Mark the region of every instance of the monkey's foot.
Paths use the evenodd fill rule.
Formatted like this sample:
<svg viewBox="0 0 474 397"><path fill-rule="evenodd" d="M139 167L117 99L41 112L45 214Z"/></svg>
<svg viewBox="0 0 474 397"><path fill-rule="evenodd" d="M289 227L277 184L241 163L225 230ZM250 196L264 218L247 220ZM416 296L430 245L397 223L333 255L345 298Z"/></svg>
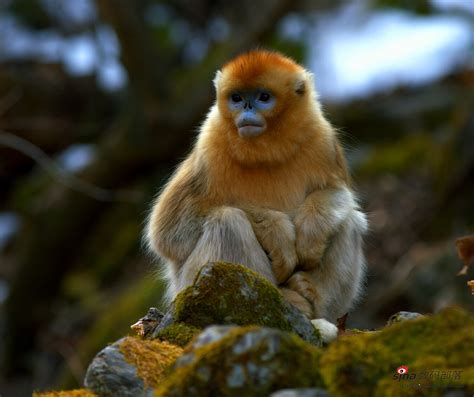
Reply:
<svg viewBox="0 0 474 397"><path fill-rule="evenodd" d="M304 271L298 271L291 276L286 283L288 288L296 292L307 300L311 304L313 309L313 313L317 316L318 312L316 309L316 304L321 300L316 288L315 282L310 275L310 274Z"/></svg>
<svg viewBox="0 0 474 397"><path fill-rule="evenodd" d="M321 318L322 319L315 319L311 320L311 322L316 329L318 330L321 337L324 343L328 343L331 342L337 338L338 334L338 330L337 326L330 322L325 319Z"/></svg>
<svg viewBox="0 0 474 397"><path fill-rule="evenodd" d="M281 249L276 252L274 251L269 253L269 257L270 257L274 274L278 283L285 282L294 270L296 266L297 262L297 258L296 253L292 247L288 247L288 250Z"/></svg>
<svg viewBox="0 0 474 397"><path fill-rule="evenodd" d="M310 319L313 317L313 309L311 304L302 296L298 293L290 289L286 288L278 288L286 300L300 310L304 315Z"/></svg>

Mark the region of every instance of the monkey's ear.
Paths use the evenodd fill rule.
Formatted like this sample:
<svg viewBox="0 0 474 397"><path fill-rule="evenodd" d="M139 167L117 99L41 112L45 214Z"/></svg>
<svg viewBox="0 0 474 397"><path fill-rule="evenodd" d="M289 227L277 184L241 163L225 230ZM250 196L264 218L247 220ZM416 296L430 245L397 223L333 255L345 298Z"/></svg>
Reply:
<svg viewBox="0 0 474 397"><path fill-rule="evenodd" d="M216 73L215 77L213 81L214 86L217 91L219 83L219 82L221 78L222 74L222 73L219 69Z"/></svg>
<svg viewBox="0 0 474 397"><path fill-rule="evenodd" d="M306 81L303 79L298 79L295 84L295 91L298 95L303 96L305 93L307 88L306 85Z"/></svg>
<svg viewBox="0 0 474 397"><path fill-rule="evenodd" d="M311 89L311 87L313 84L313 76L310 72L306 71L305 71L299 75L298 76L295 82L294 88L296 93L301 96L303 96L307 91Z"/></svg>

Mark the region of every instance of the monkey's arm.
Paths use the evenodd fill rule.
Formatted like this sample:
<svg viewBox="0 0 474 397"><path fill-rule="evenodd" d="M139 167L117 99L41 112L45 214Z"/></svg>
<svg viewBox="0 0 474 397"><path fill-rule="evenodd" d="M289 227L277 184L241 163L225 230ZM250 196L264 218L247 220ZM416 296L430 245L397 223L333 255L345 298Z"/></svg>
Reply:
<svg viewBox="0 0 474 397"><path fill-rule="evenodd" d="M295 241L295 229L293 223L288 215L282 212L270 209L254 207L243 208L249 219L257 239L270 258L274 274L278 284L285 282L293 272L297 263L297 259Z"/></svg>
<svg viewBox="0 0 474 397"><path fill-rule="evenodd" d="M192 167L192 159L188 158L181 166L155 202L147 227L147 240L152 250L160 256L172 261L177 266L183 263L193 250L202 232L202 213L203 209L202 188L199 183L199 179Z"/></svg>
<svg viewBox="0 0 474 397"><path fill-rule="evenodd" d="M317 266L323 255L331 237L337 232L341 224L347 217L351 211L358 208L353 193L346 187L340 188L332 188L315 191L308 196L304 202L297 210L294 217L294 222L296 234L296 250L298 258L298 264L305 270L312 269Z"/></svg>

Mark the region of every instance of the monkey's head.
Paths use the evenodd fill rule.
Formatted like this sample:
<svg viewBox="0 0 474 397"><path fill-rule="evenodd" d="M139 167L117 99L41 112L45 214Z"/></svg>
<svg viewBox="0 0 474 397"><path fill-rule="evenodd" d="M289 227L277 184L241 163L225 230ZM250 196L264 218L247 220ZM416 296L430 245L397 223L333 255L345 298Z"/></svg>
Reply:
<svg viewBox="0 0 474 397"><path fill-rule="evenodd" d="M235 156L248 163L280 162L295 154L298 148L308 137L308 132L314 129L314 121L321 117L313 85L312 75L301 66L289 58L275 52L257 50L239 56L228 63L217 73L214 83L216 88L217 104L220 119L223 123Z"/></svg>

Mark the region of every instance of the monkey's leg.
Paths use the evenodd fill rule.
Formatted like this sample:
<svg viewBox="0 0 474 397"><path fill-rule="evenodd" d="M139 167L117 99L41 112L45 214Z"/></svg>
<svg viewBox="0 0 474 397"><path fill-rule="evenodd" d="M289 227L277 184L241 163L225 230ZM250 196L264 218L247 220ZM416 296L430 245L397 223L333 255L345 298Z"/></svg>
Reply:
<svg viewBox="0 0 474 397"><path fill-rule="evenodd" d="M308 196L303 204L297 210L294 217L294 221L296 234L296 250L298 258L298 265L304 270L309 270L318 266L324 253L330 239L338 230L341 224L352 210L357 209L357 204L352 193L349 189L345 188L319 190L312 193Z"/></svg>
<svg viewBox="0 0 474 397"><path fill-rule="evenodd" d="M177 278L176 293L192 283L200 267L211 261L226 261L244 265L262 275L275 285L276 282L269 259L257 240L249 220L242 210L231 207L219 207L211 211L204 223L201 236L191 254L180 269Z"/></svg>
<svg viewBox="0 0 474 397"><path fill-rule="evenodd" d="M315 317L334 320L347 312L351 307L361 292L365 266L365 260L362 249L362 237L367 227L365 215L359 211L352 210L330 242L318 266L309 271L296 272L288 281L288 287L297 292L312 303Z"/></svg>
<svg viewBox="0 0 474 397"><path fill-rule="evenodd" d="M263 248L268 254L271 260L272 266L276 279L279 284L285 282L295 269L298 259L296 254L295 235L295 228L289 216L282 212L269 209L257 208L245 208L245 211L249 218L257 239Z"/></svg>

